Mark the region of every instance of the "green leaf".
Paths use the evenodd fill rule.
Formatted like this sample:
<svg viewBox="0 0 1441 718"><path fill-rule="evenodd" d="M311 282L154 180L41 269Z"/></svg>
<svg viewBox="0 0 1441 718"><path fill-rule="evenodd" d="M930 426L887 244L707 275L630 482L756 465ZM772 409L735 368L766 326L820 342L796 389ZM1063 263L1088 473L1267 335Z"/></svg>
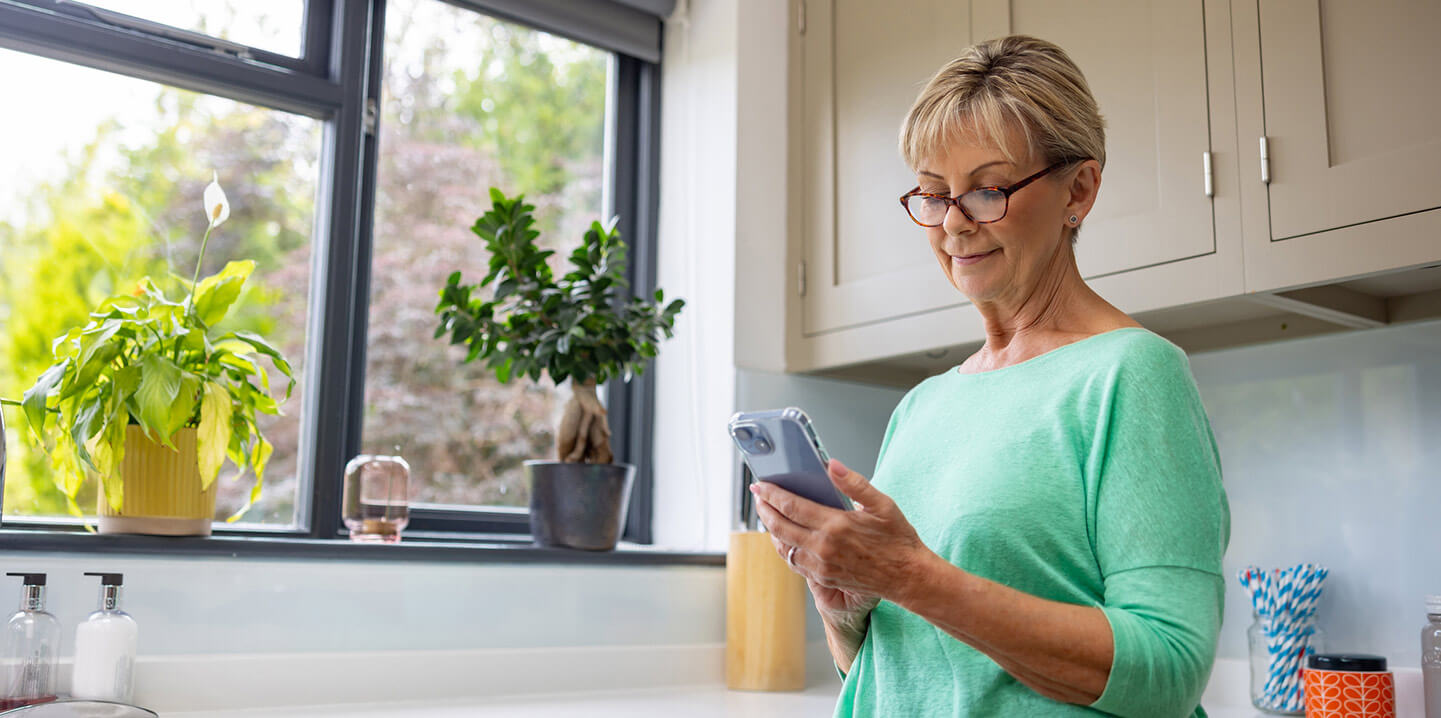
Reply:
<svg viewBox="0 0 1441 718"><path fill-rule="evenodd" d="M159 434L158 441L172 448L169 435L163 432L169 424L172 408L181 389L181 369L170 358L156 354L149 354L141 363L141 380L135 394L140 412L137 418L148 433L153 432Z"/></svg>
<svg viewBox="0 0 1441 718"><path fill-rule="evenodd" d="M261 337L252 333L243 331L233 332L233 336L249 344L261 353L270 357L276 366L288 377L292 376L291 366L280 352Z"/></svg>
<svg viewBox="0 0 1441 718"><path fill-rule="evenodd" d="M141 378L141 366L131 364L115 371L113 375L113 391L118 402L122 402L131 397L138 389Z"/></svg>
<svg viewBox="0 0 1441 718"><path fill-rule="evenodd" d="M194 300L194 312L204 325L213 326L223 319L231 306L239 296L244 284L255 268L255 262L250 260L229 262L219 273L200 280L195 287Z"/></svg>
<svg viewBox="0 0 1441 718"><path fill-rule="evenodd" d="M62 401L92 388L99 375L112 364L121 351L121 346L114 344L106 344L91 351L82 352L79 371L58 398Z"/></svg>
<svg viewBox="0 0 1441 718"><path fill-rule="evenodd" d="M171 409L168 422L165 429L167 435L173 435L192 420L195 414L196 407L202 387L202 380L191 373L183 372L179 390Z"/></svg>
<svg viewBox="0 0 1441 718"><path fill-rule="evenodd" d="M255 348L248 342L233 338L225 338L214 343L211 348L214 352L225 352L239 356L247 356L255 352Z"/></svg>
<svg viewBox="0 0 1441 718"><path fill-rule="evenodd" d="M208 490L216 478L224 461L232 430L231 422L233 409L229 393L221 384L213 381L205 384L201 404L201 418L197 433L197 461L202 483L202 491Z"/></svg>
<svg viewBox="0 0 1441 718"><path fill-rule="evenodd" d="M37 437L43 436L47 415L47 402L49 395L58 383L65 372L71 365L71 360L67 358L63 361L52 366L38 378L35 384L24 393L22 400L23 409L29 424Z"/></svg>
<svg viewBox="0 0 1441 718"><path fill-rule="evenodd" d="M108 407L105 401L85 401L71 423L71 434L70 438L82 463L90 469L98 471L87 445L91 438L98 434L103 427L107 414L103 413Z"/></svg>

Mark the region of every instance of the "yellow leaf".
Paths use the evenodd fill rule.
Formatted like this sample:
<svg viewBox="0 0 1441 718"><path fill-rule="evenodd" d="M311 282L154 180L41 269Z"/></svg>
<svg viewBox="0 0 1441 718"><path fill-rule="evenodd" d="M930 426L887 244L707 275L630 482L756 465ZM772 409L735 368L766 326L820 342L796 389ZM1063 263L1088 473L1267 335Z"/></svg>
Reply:
<svg viewBox="0 0 1441 718"><path fill-rule="evenodd" d="M205 384L201 406L201 418L197 433L197 461L202 483L202 490L208 490L215 480L224 461L231 434L232 405L228 392L217 382L212 381Z"/></svg>

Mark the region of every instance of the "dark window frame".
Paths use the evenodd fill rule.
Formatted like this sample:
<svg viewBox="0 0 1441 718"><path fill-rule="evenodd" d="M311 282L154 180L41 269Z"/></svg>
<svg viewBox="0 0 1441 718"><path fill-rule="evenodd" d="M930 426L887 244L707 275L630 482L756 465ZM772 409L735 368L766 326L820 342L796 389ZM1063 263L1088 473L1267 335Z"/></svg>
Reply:
<svg viewBox="0 0 1441 718"><path fill-rule="evenodd" d="M306 364L298 470L306 491L297 496L295 529L235 530L217 526L217 535L275 540L338 540L346 536L340 521L340 493L344 464L360 451L377 149L375 126L368 128L366 108L379 101L386 0L307 0L302 57L292 58L256 50L251 61L78 16L52 0L0 0L0 48L10 49L325 120L317 198ZM658 210L660 66L606 47L614 56L610 91L612 164L609 168L613 208L630 249L629 279L636 295L649 296L655 287ZM651 468L654 380L650 367L629 383L613 380L606 386L616 460L638 466L623 541L652 544L653 478ZM485 534L522 538L530 533L525 509L418 506L412 513L410 534L454 539ZM24 525L52 531L78 531L73 524L25 521ZM443 0L477 12L488 12L484 4ZM128 537L114 537L106 546L124 546ZM144 537L134 537L135 546L151 546ZM499 19L526 24L523 19L506 15ZM195 542L171 542L177 551Z"/></svg>

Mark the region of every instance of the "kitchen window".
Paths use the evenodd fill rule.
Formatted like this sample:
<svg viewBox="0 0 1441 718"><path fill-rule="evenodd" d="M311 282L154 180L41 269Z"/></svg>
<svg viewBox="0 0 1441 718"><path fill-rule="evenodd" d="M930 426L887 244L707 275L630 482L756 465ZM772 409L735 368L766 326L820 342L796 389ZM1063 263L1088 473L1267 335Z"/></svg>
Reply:
<svg viewBox="0 0 1441 718"><path fill-rule="evenodd" d="M216 532L341 539L340 482L344 463L359 453L401 453L412 464L412 535L528 534L520 460L550 457L554 411L565 398L550 381L498 383L478 366L462 365L443 341L433 339L435 294L451 270L483 275L482 246L469 231L493 184L537 204L542 238L564 253L593 218L615 215L631 251L631 284L642 295L653 288L661 2L556 2L401 0L275 0L248 4L172 3L161 14L152 2L0 0L0 72L27 79L6 88L12 106L46 109L0 119L0 136L14 165L0 183L0 322L0 396L17 398L49 361L24 354L76 322L76 317L28 309L17 279L35 280L47 252L75 264L65 293L82 313L95 297L146 272L188 274L199 238L193 208L211 169L218 171L236 213L213 237L205 269L242 257L257 259L256 287L236 315L272 335L295 365L299 382L282 418L262 428L276 445L261 501L237 524L216 523ZM649 543L649 380L605 386L617 459L639 465L625 539ZM2 508L6 527L68 524L19 410L4 407L12 459ZM106 227L128 220L125 252L79 256L54 240L65 221ZM243 486L221 494L220 519L243 504Z"/></svg>
<svg viewBox="0 0 1441 718"><path fill-rule="evenodd" d="M234 214L211 238L201 273L214 274L230 259L255 259L258 269L223 327L265 335L293 360L300 383L279 417L262 416L260 428L275 446L261 499L245 513L241 527L295 528L297 499L308 489L297 477L307 315L322 123L310 118L9 50L0 50L0 76L12 78L8 91L18 106L48 106L45 113L4 113L0 122L11 170L0 175L0 303L6 320L0 333L0 396L19 397L53 361L50 339L83 322L98 301L134 286L146 275L178 293L181 282L172 278L194 268L204 225L198 200L214 169L229 192ZM26 437L28 428L17 410L6 417L13 431L3 509L6 522L68 520L66 501L50 479L49 459ZM236 514L247 503L250 481L228 480L223 471L217 490L217 516ZM94 514L98 482L87 482L77 502L87 514Z"/></svg>

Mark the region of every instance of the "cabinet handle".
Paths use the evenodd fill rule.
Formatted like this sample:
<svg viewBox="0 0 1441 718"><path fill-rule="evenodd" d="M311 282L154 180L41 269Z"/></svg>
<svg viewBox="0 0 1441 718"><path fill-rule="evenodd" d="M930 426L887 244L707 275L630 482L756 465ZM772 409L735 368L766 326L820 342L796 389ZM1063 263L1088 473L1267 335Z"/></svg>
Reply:
<svg viewBox="0 0 1441 718"><path fill-rule="evenodd" d="M1205 196L1210 197L1214 197L1212 154L1210 151L1204 151L1203 156L1204 190Z"/></svg>
<svg viewBox="0 0 1441 718"><path fill-rule="evenodd" d="M1264 184L1268 184L1271 180L1270 171L1268 145L1268 138L1265 136L1261 136L1259 141L1261 173L1261 180Z"/></svg>

